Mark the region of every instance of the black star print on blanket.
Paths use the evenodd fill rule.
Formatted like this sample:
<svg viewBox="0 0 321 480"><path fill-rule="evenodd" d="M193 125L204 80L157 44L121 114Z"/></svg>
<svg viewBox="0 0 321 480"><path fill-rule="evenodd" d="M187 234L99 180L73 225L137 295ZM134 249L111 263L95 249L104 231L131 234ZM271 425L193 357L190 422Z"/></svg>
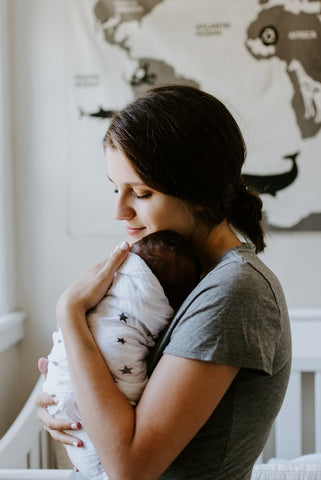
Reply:
<svg viewBox="0 0 321 480"><path fill-rule="evenodd" d="M132 374L132 369L133 369L132 367L128 367L125 365L123 369L119 370L121 371L123 375L126 374Z"/></svg>
<svg viewBox="0 0 321 480"><path fill-rule="evenodd" d="M124 312L123 311L120 315L119 313L119 317L120 321L124 321L126 324L127 322L128 317L126 316Z"/></svg>

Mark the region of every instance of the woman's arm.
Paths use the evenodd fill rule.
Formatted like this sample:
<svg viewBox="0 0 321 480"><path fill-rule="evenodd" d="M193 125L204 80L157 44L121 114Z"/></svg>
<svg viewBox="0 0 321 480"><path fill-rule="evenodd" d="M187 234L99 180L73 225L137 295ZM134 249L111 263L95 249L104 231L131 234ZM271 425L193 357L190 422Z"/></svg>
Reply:
<svg viewBox="0 0 321 480"><path fill-rule="evenodd" d="M64 337L70 370L80 412L85 427L96 448L100 460L111 480L133 479L146 480L157 479L160 475L182 450L207 420L222 398L238 371L237 367L221 365L195 360L186 359L166 354L162 358L149 381L136 410L132 407L113 381L107 366L86 324L86 311L100 301L97 292L106 292L124 254L118 250L100 270L98 275L86 274L67 291L58 304L58 318Z"/></svg>
<svg viewBox="0 0 321 480"><path fill-rule="evenodd" d="M69 349L68 362L72 372L78 405L84 425L95 446L101 462L111 479L156 479L177 456L207 420L219 402L238 371L237 367L232 367L185 359L170 355L164 355L152 376L136 409L131 406L113 381L106 365L88 331L79 329L77 336L70 339L66 348ZM75 330L69 330L73 337Z"/></svg>

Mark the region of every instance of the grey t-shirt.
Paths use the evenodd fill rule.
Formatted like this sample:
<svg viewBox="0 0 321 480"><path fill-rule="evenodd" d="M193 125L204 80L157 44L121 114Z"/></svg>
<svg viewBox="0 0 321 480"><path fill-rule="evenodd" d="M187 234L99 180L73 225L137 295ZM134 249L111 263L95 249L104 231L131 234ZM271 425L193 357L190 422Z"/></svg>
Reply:
<svg viewBox="0 0 321 480"><path fill-rule="evenodd" d="M257 257L251 244L245 244L225 252L213 270L205 276L181 307L170 326L150 355L150 372L154 368L163 353L194 359L239 366L241 369L220 403L206 423L183 451L160 478L164 480L250 480L252 468L266 441L273 422L281 406L288 382L291 362L291 346L290 329L286 304L281 286L275 276Z"/></svg>

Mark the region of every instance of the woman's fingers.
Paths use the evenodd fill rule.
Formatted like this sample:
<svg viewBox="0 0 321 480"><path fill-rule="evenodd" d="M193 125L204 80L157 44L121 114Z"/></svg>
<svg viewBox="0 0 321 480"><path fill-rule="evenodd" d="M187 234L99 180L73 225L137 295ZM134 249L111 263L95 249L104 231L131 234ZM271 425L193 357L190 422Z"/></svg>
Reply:
<svg viewBox="0 0 321 480"><path fill-rule="evenodd" d="M77 430L77 426L73 428L73 422L69 420L65 419L59 419L49 414L46 408L39 408L37 415L38 419L42 422L47 429L54 430Z"/></svg>
<svg viewBox="0 0 321 480"><path fill-rule="evenodd" d="M96 305L103 297L112 283L115 273L126 259L129 250L129 246L127 242L123 242L123 244L116 248L109 258L105 261L98 264L82 274L78 280L67 290L58 304L57 308L57 312L62 311L68 303L70 301L83 306L86 310ZM55 441L65 444L79 447L83 446L83 442L78 438L65 431L76 430L82 427L79 423L75 423L69 420L59 419L49 414L47 407L56 403L55 398L41 391L36 397L35 403L38 407L38 418L43 424L45 429ZM40 358L38 362L38 368L43 375L46 375L48 370L48 360L45 358Z"/></svg>
<svg viewBox="0 0 321 480"><path fill-rule="evenodd" d="M35 400L35 403L38 408L37 416L39 420L45 424L49 429L60 430L78 430L81 428L81 424L79 422L75 422L71 420L65 419L59 419L50 414L47 409L48 406L56 404L55 397L49 395L41 391L37 396Z"/></svg>
<svg viewBox="0 0 321 480"><path fill-rule="evenodd" d="M46 408L39 408L37 415L38 419L43 423L43 427L51 436L54 439L61 443L62 443L79 447L83 446L83 442L78 438L70 434L65 432L65 430L79 430L82 424L73 422L69 420L63 419L58 419L49 414Z"/></svg>
<svg viewBox="0 0 321 480"><path fill-rule="evenodd" d="M55 397L47 394L48 393L42 392L40 392L36 395L35 400L35 405L40 408L45 408L50 405L54 405L56 404Z"/></svg>
<svg viewBox="0 0 321 480"><path fill-rule="evenodd" d="M110 283L112 283L115 274L127 257L129 249L129 245L127 242L123 242L120 246L116 247L108 259L100 264L99 265L100 268L99 273L105 275L106 277L110 277Z"/></svg>
<svg viewBox="0 0 321 480"><path fill-rule="evenodd" d="M51 429L45 425L44 426L44 430L46 430L54 440L60 443L67 445L78 447L82 447L84 445L83 444L82 440L67 433L63 431L54 429Z"/></svg>
<svg viewBox="0 0 321 480"><path fill-rule="evenodd" d="M37 417L44 425L48 430L60 430L58 431L67 430L78 430L81 428L81 424L78 422L73 422L72 420L64 419L59 419L53 416L48 412L47 407L56 404L56 400L54 396L51 396L44 392L40 392L35 399L35 403L38 408Z"/></svg>
<svg viewBox="0 0 321 480"><path fill-rule="evenodd" d="M100 263L95 265L81 275L64 293L59 300L57 306L57 315L59 323L68 317L70 312L74 311L86 313L90 309L96 306L106 294L113 281L115 273L128 256L129 246L127 242L123 242L121 246L116 248L108 259Z"/></svg>

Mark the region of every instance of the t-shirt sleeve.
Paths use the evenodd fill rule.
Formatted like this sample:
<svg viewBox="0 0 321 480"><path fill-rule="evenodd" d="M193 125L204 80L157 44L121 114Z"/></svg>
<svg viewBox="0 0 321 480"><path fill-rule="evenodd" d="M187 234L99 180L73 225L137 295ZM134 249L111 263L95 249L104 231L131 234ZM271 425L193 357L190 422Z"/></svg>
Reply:
<svg viewBox="0 0 321 480"><path fill-rule="evenodd" d="M254 269L251 265L245 264L236 269L234 265L230 275L225 271L223 275L216 271L210 274L200 287L197 295L187 308L174 329L164 352L172 355L259 370L269 375L273 374L273 362L278 343L281 335L280 320L280 312L271 287L267 279Z"/></svg>

